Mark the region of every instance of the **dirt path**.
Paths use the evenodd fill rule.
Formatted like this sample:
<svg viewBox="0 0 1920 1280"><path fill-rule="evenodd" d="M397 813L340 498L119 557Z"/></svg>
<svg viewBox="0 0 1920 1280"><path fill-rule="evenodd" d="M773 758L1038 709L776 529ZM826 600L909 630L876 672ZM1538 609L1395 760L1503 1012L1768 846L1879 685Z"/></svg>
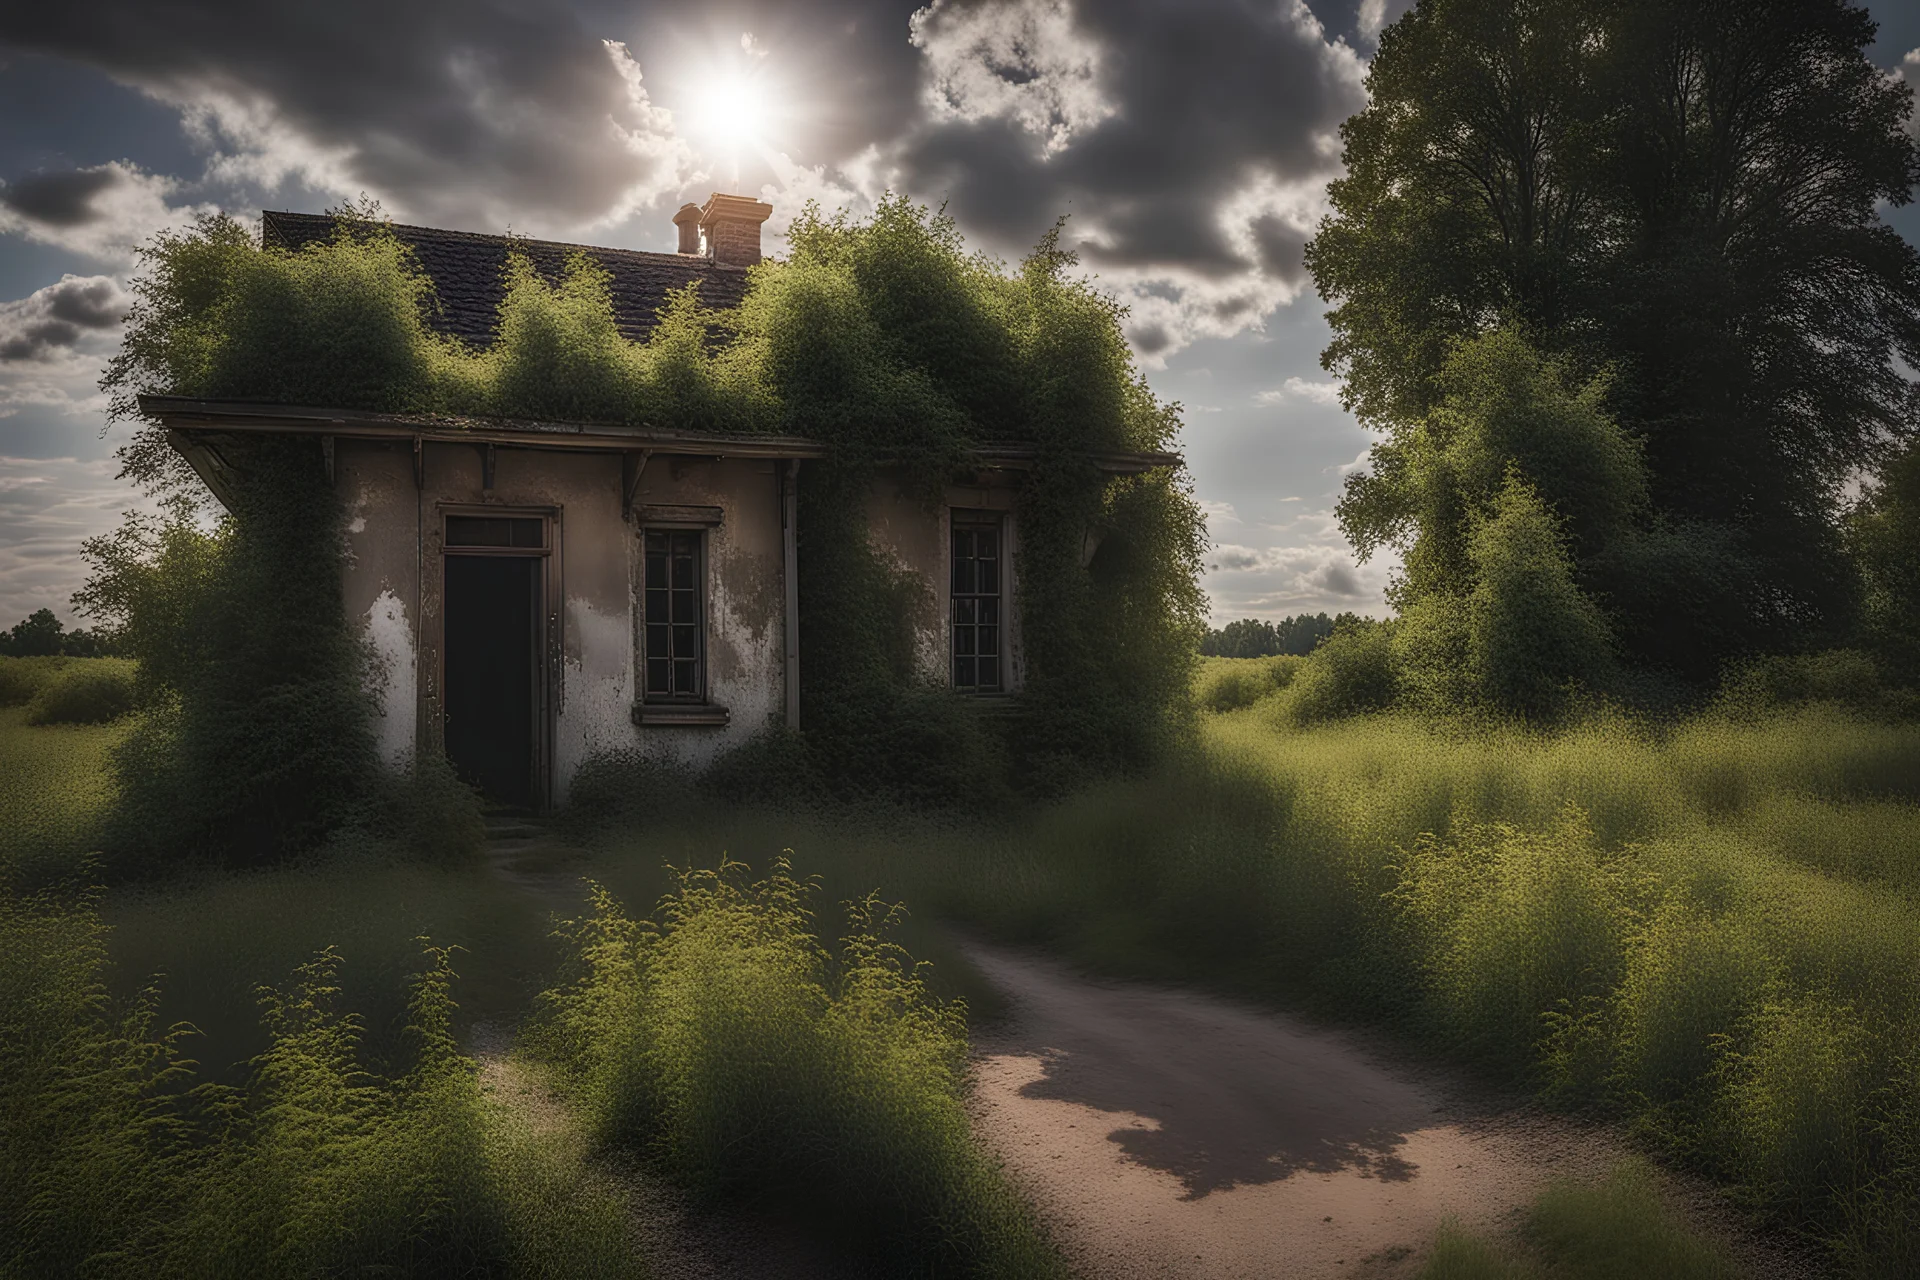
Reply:
<svg viewBox="0 0 1920 1280"><path fill-rule="evenodd" d="M1036 1190L1076 1264L1090 1280L1247 1280L1414 1276L1441 1222L1452 1216L1470 1229L1504 1230L1552 1177L1598 1175L1625 1151L1605 1132L1524 1107L1476 1105L1464 1090L1410 1076L1348 1036L1188 990L1092 981L1049 959L968 941L963 952L1012 1001L1012 1017L976 1041L976 1124L1014 1171Z"/></svg>

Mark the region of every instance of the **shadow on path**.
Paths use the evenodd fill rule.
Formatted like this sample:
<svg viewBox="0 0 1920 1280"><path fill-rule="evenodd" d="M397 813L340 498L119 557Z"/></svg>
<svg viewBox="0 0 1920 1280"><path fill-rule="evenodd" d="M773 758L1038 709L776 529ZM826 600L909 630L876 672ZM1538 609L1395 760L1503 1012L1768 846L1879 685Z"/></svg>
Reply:
<svg viewBox="0 0 1920 1280"><path fill-rule="evenodd" d="M1022 1014L993 1043L993 1051L1038 1056L1045 1075L1019 1089L1023 1097L1066 1101L1104 1112L1132 1114L1145 1122L1108 1135L1130 1160L1178 1176L1190 1200L1236 1186L1277 1182L1299 1172L1352 1172L1387 1181L1411 1180L1419 1170L1401 1153L1409 1133L1436 1124L1436 1099L1364 1059L1341 1037L1173 989L1091 983L1044 961L971 945L967 956L993 981L1018 995Z"/></svg>

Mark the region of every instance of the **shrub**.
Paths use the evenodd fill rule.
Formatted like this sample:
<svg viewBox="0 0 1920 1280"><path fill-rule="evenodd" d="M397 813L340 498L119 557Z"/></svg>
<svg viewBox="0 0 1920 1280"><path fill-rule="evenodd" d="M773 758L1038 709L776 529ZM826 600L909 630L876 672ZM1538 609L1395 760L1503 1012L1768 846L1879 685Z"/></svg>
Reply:
<svg viewBox="0 0 1920 1280"><path fill-rule="evenodd" d="M27 722L35 725L108 723L132 711L135 701L134 663L118 659L86 659L74 661L35 694L28 705Z"/></svg>
<svg viewBox="0 0 1920 1280"><path fill-rule="evenodd" d="M1195 700L1203 709L1218 713L1247 707L1289 686L1305 660L1291 655L1277 655L1273 657L1204 659L1197 671L1194 687Z"/></svg>
<svg viewBox="0 0 1920 1280"><path fill-rule="evenodd" d="M430 863L449 866L475 861L486 847L487 831L478 793L459 779L443 753L428 751L416 753L403 776L393 782L383 833L397 837L404 848Z"/></svg>
<svg viewBox="0 0 1920 1280"><path fill-rule="evenodd" d="M60 657L35 657L27 658L0 656L0 707L6 707L26 705L65 670L72 660Z"/></svg>
<svg viewBox="0 0 1920 1280"><path fill-rule="evenodd" d="M634 1270L617 1213L550 1149L543 1149L480 1095L473 1062L457 1051L450 1033L452 972L446 950L430 948L412 987L404 1062L390 1074L373 1073L360 1058L360 1021L337 1008L337 956L329 949L298 968L288 989L261 992L270 1041L238 1088L198 1081L182 1053L190 1026L154 1034L155 989L117 1009L107 995L105 931L90 901L52 894L26 900L0 892L0 1186L0 1269L14 1275L61 1276L421 1274L626 1275ZM569 1181L586 1193L559 1199L552 1189Z"/></svg>
<svg viewBox="0 0 1920 1280"><path fill-rule="evenodd" d="M1527 1236L1558 1273L1587 1280L1635 1280L1656 1276L1668 1280L1736 1280L1742 1273L1723 1249L1690 1231L1664 1203L1652 1170L1637 1160L1623 1161L1595 1186L1563 1181L1548 1188L1531 1207L1525 1231Z"/></svg>
<svg viewBox="0 0 1920 1280"><path fill-rule="evenodd" d="M574 980L544 996L543 1020L533 1042L556 1062L603 1139L636 1149L704 1196L777 1193L870 1247L963 1274L1021 1277L1058 1274L1059 1263L996 1166L974 1142L964 1104L966 1048L963 1009L931 999L919 968L881 935L893 912L871 898L849 905L849 935L834 956L814 936L806 890L782 859L762 882L746 884L740 863L682 873L678 889L660 903L660 925L631 922L603 889L595 888L595 915L572 925Z"/></svg>
<svg viewBox="0 0 1920 1280"><path fill-rule="evenodd" d="M1611 668L1610 636L1604 619L1574 581L1572 562L1555 518L1530 486L1510 472L1488 518L1475 523L1467 543L1475 582L1465 602L1467 649L1473 687L1481 699L1498 710L1533 718L1553 717L1564 711L1574 687L1594 684Z"/></svg>
<svg viewBox="0 0 1920 1280"><path fill-rule="evenodd" d="M1390 624L1361 620L1335 630L1299 667L1291 681L1283 707L1286 717L1299 725L1388 708L1395 699L1397 684L1392 648L1393 629Z"/></svg>
<svg viewBox="0 0 1920 1280"><path fill-rule="evenodd" d="M1458 1047L1509 1070L1534 1064L1552 1012L1590 1007L1606 997L1618 982L1626 956L1625 939L1636 887L1628 869L1597 851L1584 815L1570 810L1552 831L1533 833L1498 824L1465 828L1446 843L1425 836L1403 858L1395 894L1411 925L1421 965L1427 976L1436 1029Z"/></svg>
<svg viewBox="0 0 1920 1280"><path fill-rule="evenodd" d="M1889 696L1873 656L1858 650L1838 649L1805 655L1776 655L1753 659L1732 668L1724 679L1717 702L1722 710L1737 714L1753 714L1776 708L1811 702L1834 702L1860 709L1872 709Z"/></svg>

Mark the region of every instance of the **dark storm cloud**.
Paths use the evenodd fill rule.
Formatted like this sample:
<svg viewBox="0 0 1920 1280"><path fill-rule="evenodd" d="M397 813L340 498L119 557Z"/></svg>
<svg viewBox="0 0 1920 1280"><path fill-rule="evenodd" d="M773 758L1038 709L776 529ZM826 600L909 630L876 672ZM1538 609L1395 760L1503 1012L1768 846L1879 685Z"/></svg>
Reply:
<svg viewBox="0 0 1920 1280"><path fill-rule="evenodd" d="M121 181L120 174L105 168L33 175L18 179L0 188L0 203L26 218L52 227L67 228L97 220L102 216L92 203L96 196Z"/></svg>
<svg viewBox="0 0 1920 1280"><path fill-rule="evenodd" d="M130 300L115 280L108 276L80 277L69 275L23 299L0 304L0 362L44 361L68 353L89 334L103 334L117 328Z"/></svg>
<svg viewBox="0 0 1920 1280"><path fill-rule="evenodd" d="M1084 249L1094 265L1131 268L1174 266L1207 280L1254 271L1297 284L1303 229L1255 208L1236 224L1225 203L1264 180L1278 186L1320 183L1336 169L1330 142L1340 122L1362 104L1358 61L1346 47L1332 43L1303 6L1242 0L1104 0L1067 7L1047 0L941 0L917 22L916 37L929 58L937 118L906 144L900 157L911 186L950 191L960 216L1015 242L1033 238L1039 211L1073 210L1095 237ZM1017 40L996 42L989 34L1017 21L1026 28Z"/></svg>
<svg viewBox="0 0 1920 1280"><path fill-rule="evenodd" d="M292 173L326 189L358 185L416 215L434 218L514 217L544 225L579 225L621 208L632 194L674 184L686 164L641 90L597 32L558 3L470 3L448 0L395 4L377 0L220 6L196 0L95 0L91 3L7 6L0 20L0 42L88 64L179 108L236 163L234 175L272 181Z"/></svg>

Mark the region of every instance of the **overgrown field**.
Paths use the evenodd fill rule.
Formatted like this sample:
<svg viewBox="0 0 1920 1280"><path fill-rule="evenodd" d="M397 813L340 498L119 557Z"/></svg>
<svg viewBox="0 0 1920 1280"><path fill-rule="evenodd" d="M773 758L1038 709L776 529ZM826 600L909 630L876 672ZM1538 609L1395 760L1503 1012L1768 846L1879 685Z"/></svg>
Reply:
<svg viewBox="0 0 1920 1280"><path fill-rule="evenodd" d="M253 1185L299 1113L298 1186L358 1187L371 1160L427 1197L381 1201L415 1225L384 1239L437 1240L495 1273L540 1273L512 1232L616 1211L567 1197L515 1209L486 1178L461 1184L482 1217L455 1231L422 1207L452 1203L424 1144L477 1142L474 1167L519 1185L513 1160L543 1162L547 1187L586 1186L582 1150L530 1147L474 1088L471 1064L445 1041L476 1020L543 1027L528 1048L594 1141L631 1150L713 1196L829 1194L885 1208L890 1247L981 1275L1055 1266L1029 1219L963 1135L957 994L977 1020L996 1010L934 922L944 920L1060 950L1116 973L1186 977L1340 1018L1365 1018L1562 1105L1617 1116L1655 1153L1723 1180L1761 1217L1827 1241L1847 1272L1895 1277L1920 1265L1920 729L1820 703L1717 711L1664 727L1602 717L1550 732L1377 715L1301 729L1287 707L1288 664L1257 659L1238 671L1210 661L1200 679L1237 688L1200 717L1192 750L1163 770L989 824L885 810L748 811L705 799L692 776L642 760L608 760L584 781L563 868L604 885L596 914L556 938L542 907L474 862L427 861L367 836L279 870L181 876L83 899L10 894L0 954L8 1063L9 1184L50 1187L192 1169L174 1183L127 1183L128 1214L214 1215L128 1244L126 1271L213 1246L226 1178ZM8 867L78 857L107 785L101 761L123 727L30 726L12 709L0 731ZM348 1256L286 1194L246 1210L316 1258ZM0 1233L80 1250L51 1191ZM882 937L871 905L844 926L834 905L878 889L914 913ZM754 869L687 876L726 853ZM351 1224L360 1202L344 1193L325 1212ZM934 964L916 972L884 937ZM1494 1256L1465 1241L1440 1257ZM176 1019L203 1033L170 1040ZM775 1146L742 1161L746 1140Z"/></svg>
<svg viewBox="0 0 1920 1280"><path fill-rule="evenodd" d="M450 861L446 845L353 831L299 864L236 873L189 866L174 875L99 890L84 850L111 791L107 757L128 731L32 726L15 710L0 728L0 761L14 762L0 836L0 1188L0 1275L276 1275L647 1276L629 1201L598 1155L624 1151L718 1207L743 1199L824 1214L840 1245L926 1276L1048 1277L1062 1266L1024 1201L972 1138L964 1106L966 1016L890 938L889 908L870 895L817 921L815 888L769 859L758 882L738 864L683 876L624 904L603 893L585 919L556 928L544 905L472 857ZM559 1131L485 1093L467 1044L481 1021L522 1030L522 1066L557 1089L572 1120Z"/></svg>
<svg viewBox="0 0 1920 1280"><path fill-rule="evenodd" d="M1725 1181L1759 1217L1829 1242L1850 1271L1888 1276L1920 1272L1920 728L1820 703L1712 711L1669 726L1603 717L1551 732L1380 714L1301 729L1287 695L1290 659L1214 660L1200 670L1200 702L1240 709L1202 716L1195 751L1151 776L1112 784L992 829L874 816L860 824L710 809L636 772L634 784L652 817L643 831L614 813L594 858L595 873L642 896L658 884L659 866L722 844L750 861L791 845L799 867L825 875L830 895L877 883L921 912L1066 952L1114 973L1189 978L1341 1018L1365 1018L1561 1105L1616 1115L1661 1155ZM923 952L941 958L939 936L928 930Z"/></svg>

